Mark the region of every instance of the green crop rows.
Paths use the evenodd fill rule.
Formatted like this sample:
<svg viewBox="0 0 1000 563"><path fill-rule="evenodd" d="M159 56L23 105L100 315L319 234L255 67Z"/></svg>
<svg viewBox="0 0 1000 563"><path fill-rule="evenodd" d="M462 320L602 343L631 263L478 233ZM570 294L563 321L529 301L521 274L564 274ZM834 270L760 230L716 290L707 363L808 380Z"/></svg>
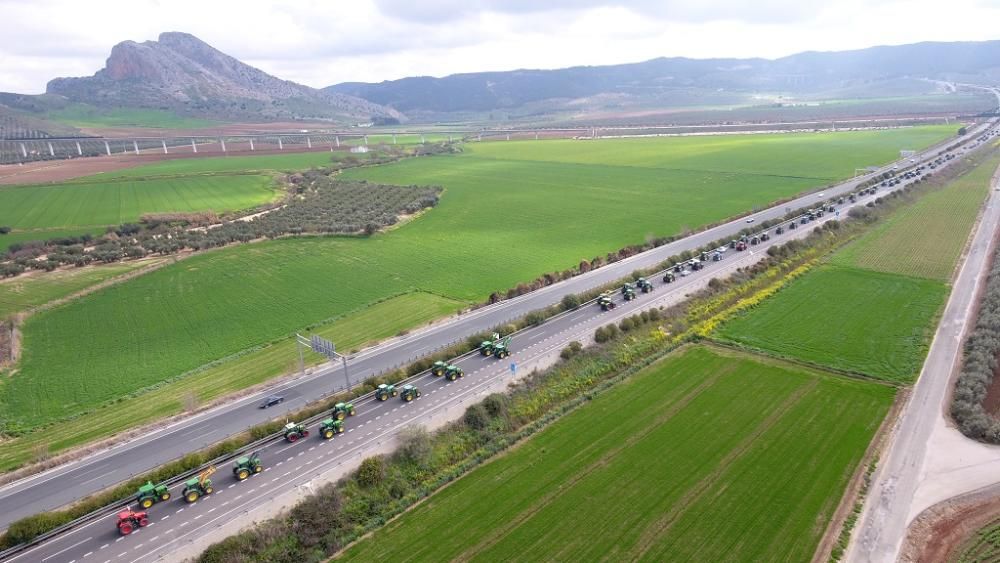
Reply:
<svg viewBox="0 0 1000 563"><path fill-rule="evenodd" d="M144 213L164 212L225 211L250 208L274 199L275 192L268 177L253 175L236 175L153 179L137 181L120 180L47 186L17 186L0 188L0 224L19 230L114 225L136 220Z"/></svg>
<svg viewBox="0 0 1000 563"><path fill-rule="evenodd" d="M989 187L989 181L1000 159L995 155L980 162L970 172L894 213L876 228L831 256L829 263L807 274L756 308L720 327L718 337L756 349L891 381L910 383L917 377L934 329L934 321L949 293L948 283Z"/></svg>
<svg viewBox="0 0 1000 563"><path fill-rule="evenodd" d="M833 258L834 263L905 275L946 281L950 279L990 186L990 179L1000 162L1000 155L995 155L943 189L926 195L914 204L901 210Z"/></svg>
<svg viewBox="0 0 1000 563"><path fill-rule="evenodd" d="M718 333L721 337L753 348L893 381L910 382L916 377L925 354L932 322L947 294L947 286L937 281L838 266L828 265L811 272L750 312L724 325Z"/></svg>
<svg viewBox="0 0 1000 563"><path fill-rule="evenodd" d="M850 174L857 163L889 159L896 155L889 147L925 145L951 132L933 127L876 132L735 137L704 137L564 142L560 141L483 143L458 156L409 159L397 164L345 172L345 177L404 184L439 184L447 189L439 206L402 228L369 238L338 237L284 240L225 249L200 255L31 318L24 327L24 353L18 374L0 383L0 412L26 427L77 413L254 346L281 338L305 326L353 311L384 298L419 288L462 301L476 301L550 271L574 267L581 261L643 240L650 235L666 235L720 220ZM580 162L566 162L578 149Z"/></svg>
<svg viewBox="0 0 1000 563"><path fill-rule="evenodd" d="M677 353L601 395L495 461L472 472L347 551L344 559L360 561L595 561L806 561L811 557L849 479L893 399L891 388L703 347L693 347Z"/></svg>
<svg viewBox="0 0 1000 563"><path fill-rule="evenodd" d="M197 118L180 116L166 110L125 108L101 109L84 104L71 104L66 107L46 113L47 118L77 127L146 127L169 128L187 128L208 127L218 124L218 122Z"/></svg>
<svg viewBox="0 0 1000 563"><path fill-rule="evenodd" d="M952 560L958 563L991 563L1000 560L1000 521L994 520L976 532L973 537L967 540L960 553Z"/></svg>

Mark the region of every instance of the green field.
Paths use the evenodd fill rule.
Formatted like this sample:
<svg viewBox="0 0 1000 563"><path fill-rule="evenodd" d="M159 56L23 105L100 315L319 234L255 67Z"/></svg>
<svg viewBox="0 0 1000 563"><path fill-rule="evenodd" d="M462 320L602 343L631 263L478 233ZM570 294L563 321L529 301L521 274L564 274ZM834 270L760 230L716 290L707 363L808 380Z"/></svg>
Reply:
<svg viewBox="0 0 1000 563"><path fill-rule="evenodd" d="M17 230L115 225L136 220L144 213L210 211L222 212L251 208L274 199L276 192L269 177L260 175L233 175L135 180L118 180L68 184L0 187L0 224L10 226Z"/></svg>
<svg viewBox="0 0 1000 563"><path fill-rule="evenodd" d="M43 432L34 432L21 437L0 441L0 470L8 470L31 460L34 452L43 447L54 452L119 433L136 425L149 423L184 411L187 397L196 397L199 405L204 404L298 369L298 356L294 339L284 338L260 348L194 372L139 395L122 399L109 408L96 408L69 424L50 426ZM455 312L463 304L439 296L422 292L413 292L392 298L312 328L309 332L334 341L342 350L351 350L373 342L393 337L405 329L423 324ZM65 388L67 384L53 379L47 380L51 388L27 390L42 395L51 392L64 400L74 392ZM323 362L320 356L306 354L307 366Z"/></svg>
<svg viewBox="0 0 1000 563"><path fill-rule="evenodd" d="M204 119L189 117L183 117L164 110L129 108L101 109L84 104L74 103L60 109L47 112L46 118L76 127L90 128L111 127L140 127L173 129L209 127L220 124L218 122Z"/></svg>
<svg viewBox="0 0 1000 563"><path fill-rule="evenodd" d="M272 155L227 156L223 157L187 158L168 160L110 172L84 178L76 181L88 182L96 179L117 178L154 178L160 176L182 176L227 173L286 171L302 170L330 165L333 159L340 156L325 152L303 152Z"/></svg>
<svg viewBox="0 0 1000 563"><path fill-rule="evenodd" d="M24 327L24 353L18 374L0 384L0 411L28 427L81 411L255 346L284 337L305 326L345 314L392 295L420 288L459 301L477 301L544 273L576 266L580 261L644 240L650 235L666 235L713 222L826 183L831 176L852 174L855 162L893 158L890 146L927 144L947 134L941 127L877 132L756 136L761 145L733 136L594 141L482 143L462 155L409 159L394 165L347 171L344 176L390 183L442 185L447 189L439 206L400 229L369 238L338 237L283 240L208 252L31 318ZM50 381L65 381L70 373L82 383L53 390ZM580 163L566 161L578 146ZM715 170L696 170L698 164L713 163ZM850 149L836 149L838 138ZM813 164L807 167L805 154L812 154Z"/></svg>
<svg viewBox="0 0 1000 563"><path fill-rule="evenodd" d="M678 352L597 397L501 457L463 477L346 551L343 559L361 561L809 561L850 478L893 399L891 388L705 347L693 347Z"/></svg>
<svg viewBox="0 0 1000 563"><path fill-rule="evenodd" d="M829 265L820 267L794 282L754 310L727 323L718 332L719 337L757 349L892 381L910 382L918 375L933 328L931 324L949 292L947 286L937 281L845 267Z"/></svg>
<svg viewBox="0 0 1000 563"><path fill-rule="evenodd" d="M893 213L878 226L830 257L829 263L805 275L761 305L723 325L717 334L720 338L766 352L907 384L917 377L934 329L934 322L949 293L948 283L989 188L989 181L1000 160L994 153L965 175Z"/></svg>
<svg viewBox="0 0 1000 563"><path fill-rule="evenodd" d="M994 154L968 173L949 184L946 188L927 194L914 204L902 209L834 257L832 263L943 281L950 280L990 186L990 179L1000 162L1000 154Z"/></svg>
<svg viewBox="0 0 1000 563"><path fill-rule="evenodd" d="M165 258L150 258L128 262L62 270L49 273L24 276L0 281L0 319L63 298L97 283L103 282L116 276L162 262Z"/></svg>

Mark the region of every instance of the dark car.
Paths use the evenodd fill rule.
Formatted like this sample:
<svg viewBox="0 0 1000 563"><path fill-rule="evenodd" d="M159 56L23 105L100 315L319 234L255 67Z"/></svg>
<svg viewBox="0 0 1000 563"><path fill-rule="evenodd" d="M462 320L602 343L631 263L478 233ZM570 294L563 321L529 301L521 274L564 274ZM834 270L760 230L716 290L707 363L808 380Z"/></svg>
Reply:
<svg viewBox="0 0 1000 563"><path fill-rule="evenodd" d="M266 397L263 401L259 406L261 409L270 407L279 404L284 401L284 396L273 395Z"/></svg>

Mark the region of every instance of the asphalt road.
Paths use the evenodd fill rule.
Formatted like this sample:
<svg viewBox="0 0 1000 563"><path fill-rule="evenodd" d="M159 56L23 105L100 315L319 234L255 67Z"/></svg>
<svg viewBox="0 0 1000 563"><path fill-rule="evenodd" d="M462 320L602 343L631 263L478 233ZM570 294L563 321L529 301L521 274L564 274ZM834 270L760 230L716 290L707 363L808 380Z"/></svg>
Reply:
<svg viewBox="0 0 1000 563"><path fill-rule="evenodd" d="M875 473L869 495L859 520L857 529L846 555L846 562L896 562L911 519L917 515L912 509L916 493L926 477L923 470L929 454L928 446L932 432L945 414L951 377L958 365L968 324L975 320L975 302L989 264L991 242L1000 224L1000 193L993 189L990 193L982 218L967 255L953 286L951 294L911 397L893 431L891 445ZM980 486L969 483L953 482L951 489L956 496Z"/></svg>
<svg viewBox="0 0 1000 563"><path fill-rule="evenodd" d="M217 491L191 505L180 499L182 484L171 488L174 498L149 509L152 525L123 538L118 535L113 517L91 522L7 560L11 562L73 563L118 561L125 563L178 559L170 554L202 536L209 535L218 527L262 507L282 493L308 484L339 468L344 463L367 456L374 447L394 438L400 430L450 408L451 418L457 418L468 403L511 379L510 362L529 367L535 359L562 348L572 340L586 340L598 327L655 306L674 304L713 277L724 277L763 258L769 246L807 235L812 228L837 217L830 213L823 218L750 248L747 252L727 251L722 262L709 262L706 268L667 284L658 276L652 279L655 290L628 303L615 293L616 309L604 312L594 303L555 317L542 325L519 332L512 342L512 356L504 361L473 355L455 362L466 371L466 376L454 382L427 374L415 379L422 396L409 404L397 397L384 402L369 398L356 402L357 415L346 419L347 432L327 441L319 437L317 427L310 428L311 436L295 443L278 441L259 450L266 471L243 482L236 481L228 467L220 467L213 480ZM855 205L863 205L888 191L883 188L877 195L860 198ZM844 212L853 205L843 205L839 209Z"/></svg>
<svg viewBox="0 0 1000 563"><path fill-rule="evenodd" d="M178 423L86 458L13 483L0 490L0 528L16 519L64 505L244 430L344 388L346 383L339 365L327 365L311 374L259 395L248 397L192 417ZM350 359L350 377L353 382L390 370L476 332L486 330L560 301L564 295L579 293L626 276L637 268L651 267L685 250L699 247L718 239L729 238L747 226L745 219L741 218L517 298L505 301L447 321L361 352ZM782 216L790 209L813 207L821 200L848 193L855 189L862 178L822 189L823 199L813 193L750 215L757 222ZM282 405L265 410L256 408L263 395L277 392L287 398ZM944 147L955 142L951 139L914 158L929 161L944 152ZM970 131L970 139L987 128L983 125ZM545 324L545 331L557 330L559 325ZM527 341L514 346L529 345Z"/></svg>

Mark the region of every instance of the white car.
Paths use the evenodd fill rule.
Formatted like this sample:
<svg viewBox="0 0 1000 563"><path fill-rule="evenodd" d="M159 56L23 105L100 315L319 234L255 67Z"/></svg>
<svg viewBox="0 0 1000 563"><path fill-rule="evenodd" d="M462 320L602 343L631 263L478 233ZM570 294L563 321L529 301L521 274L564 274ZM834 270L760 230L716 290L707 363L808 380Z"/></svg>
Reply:
<svg viewBox="0 0 1000 563"><path fill-rule="evenodd" d="M751 218L746 219L746 223L752 223L756 220L755 219L751 217Z"/></svg>
<svg viewBox="0 0 1000 563"><path fill-rule="evenodd" d="M690 275L691 274L691 270L684 269L680 274L682 277L686 277Z"/></svg>

